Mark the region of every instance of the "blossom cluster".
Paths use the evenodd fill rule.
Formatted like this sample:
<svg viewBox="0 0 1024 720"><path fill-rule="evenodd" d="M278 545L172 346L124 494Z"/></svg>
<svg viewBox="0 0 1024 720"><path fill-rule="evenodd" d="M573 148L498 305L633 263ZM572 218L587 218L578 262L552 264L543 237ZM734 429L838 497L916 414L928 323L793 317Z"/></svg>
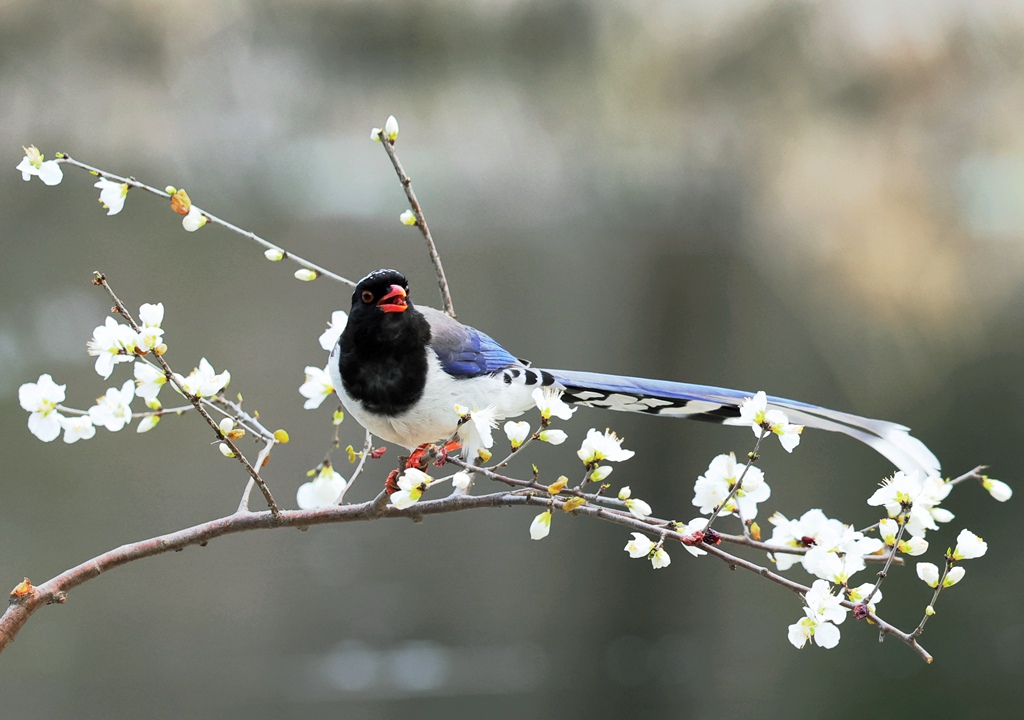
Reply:
<svg viewBox="0 0 1024 720"><path fill-rule="evenodd" d="M118 387L110 387L87 411L65 407L66 385L56 383L49 373L43 374L34 382L25 383L19 387L19 401L23 409L30 413L28 423L29 431L43 442L55 441L63 429L65 442L69 444L93 438L99 425L115 433L129 426L135 418L142 418L135 428L139 434L151 430L160 420L163 409L158 397L161 389L168 381L168 373L148 362L148 354L163 355L167 350L161 326L164 314L163 303L147 304L140 306L138 330L108 316L103 324L95 328L86 348L88 355L95 357L95 370L103 379L109 379L118 364L133 363L133 379L126 380ZM212 397L222 392L230 380L230 372L217 373L204 357L188 376L171 375L190 394L204 398ZM136 397L143 401L148 410L134 413L131 406Z"/></svg>
<svg viewBox="0 0 1024 720"><path fill-rule="evenodd" d="M923 477L919 471L908 473L899 471L883 482L867 501L869 506L884 508L887 515L876 524L878 538L872 537L824 514L820 509L812 509L792 521L777 512L768 519L775 529L767 544L781 549L770 554L778 570L784 571L798 564L817 578L804 598L804 617L789 627L789 640L796 648L803 648L810 639L819 647L832 648L840 641L838 626L851 608L840 603L844 599L868 612L874 612L876 603L881 601L880 581L853 585L850 577L866 568L866 559L897 555L920 556L928 550L927 532L953 520L954 514L940 505L953 486L937 476ZM982 556L988 547L977 535L965 529L960 533L955 550L947 552L946 567L942 572L933 563L917 563L917 575L932 588L949 587L963 578L964 570L957 562ZM995 495L1008 499L1011 493L1005 483L993 481L988 484L996 489ZM783 552L784 548L801 550L800 554Z"/></svg>

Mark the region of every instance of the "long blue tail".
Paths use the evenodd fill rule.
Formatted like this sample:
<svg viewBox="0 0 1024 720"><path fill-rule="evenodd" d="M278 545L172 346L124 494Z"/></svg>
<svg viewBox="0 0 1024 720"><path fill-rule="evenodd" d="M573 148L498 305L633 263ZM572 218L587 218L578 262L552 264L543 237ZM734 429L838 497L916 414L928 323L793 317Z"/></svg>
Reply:
<svg viewBox="0 0 1024 720"><path fill-rule="evenodd" d="M739 404L754 393L710 386L577 371L551 370L549 372L565 389L564 400L572 404L657 415L682 417L731 425L742 424L739 418ZM783 409L791 422L812 428L843 433L869 445L906 473L920 469L926 476L939 474L940 464L935 455L919 440L909 434L909 428L898 424L864 417L783 398L769 396L769 408Z"/></svg>

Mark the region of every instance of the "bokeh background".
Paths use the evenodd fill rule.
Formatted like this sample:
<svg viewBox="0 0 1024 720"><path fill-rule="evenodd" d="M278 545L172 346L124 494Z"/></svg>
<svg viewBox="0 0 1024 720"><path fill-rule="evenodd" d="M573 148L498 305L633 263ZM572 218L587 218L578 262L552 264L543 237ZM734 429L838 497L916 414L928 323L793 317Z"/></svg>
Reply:
<svg viewBox="0 0 1024 720"><path fill-rule="evenodd" d="M28 433L16 388L50 371L80 408L128 376L121 365L109 384L95 375L83 345L109 309L90 272L101 269L130 306L163 301L170 363L186 373L203 356L232 371L231 389L294 440L276 452L266 477L285 505L328 447L330 407L304 412L297 390L305 366L326 361L316 339L350 291L326 280L302 284L248 241L212 226L188 235L162 202L134 190L120 216L106 218L88 175L68 169L60 187L24 182L13 169L30 143L154 184L186 187L198 205L351 278L385 265L405 270L420 302L437 303L434 279L418 234L397 222L406 202L382 149L367 137L392 112L402 121L399 149L443 253L459 316L538 364L655 376L767 391L910 424L954 476L982 462L1012 484L1020 463L1024 202L1024 6L1014 1L695 2L528 0L210 2L206 0L3 0L0 7L0 197L3 281L0 285L0 587L42 580L110 548L232 512L245 477L211 447L209 431L194 417L166 419L149 435L100 433L91 442L42 444ZM983 534L991 549L943 599L923 641L937 659L934 666L850 619L837 650L792 649L785 628L801 616L798 599L780 588L677 549L666 571L626 557L624 530L559 516L544 543L527 539L532 510L487 511L427 519L244 534L121 568L72 592L68 605L40 610L0 660L3 715L66 718L491 717L860 717L889 708L905 717L1001 718L1019 710L1024 640L1016 501L1000 506L974 485L949 498L958 519L931 539L934 562L963 526ZM530 456L548 477L577 470L573 450L588 427L613 425L638 455L611 476L666 514L689 520L692 482L717 452L749 450L749 431L580 410L567 445ZM759 518L815 507L862 527L876 518L863 501L891 467L849 439L809 433L793 457L770 446L762 463L774 492ZM885 585L884 615L908 628L930 595L907 568ZM394 458L394 450L350 492L354 501L372 496ZM342 444L362 437L347 421Z"/></svg>

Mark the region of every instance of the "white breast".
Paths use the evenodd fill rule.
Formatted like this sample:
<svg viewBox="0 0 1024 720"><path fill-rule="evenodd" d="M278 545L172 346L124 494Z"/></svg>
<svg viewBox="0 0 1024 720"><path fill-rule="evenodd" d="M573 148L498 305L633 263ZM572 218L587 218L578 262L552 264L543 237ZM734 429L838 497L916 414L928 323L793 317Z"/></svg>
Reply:
<svg viewBox="0 0 1024 720"><path fill-rule="evenodd" d="M506 382L502 374L472 378L456 378L444 372L435 353L428 348L428 377L423 395L415 405L400 415L391 417L367 411L359 401L347 395L341 380L337 359L339 348L337 344L330 355L329 372L335 389L348 413L375 436L411 449L420 445L449 439L458 427L459 416L455 409L457 404L476 411L493 406L497 421L516 416L533 407L532 392L536 386L528 386L521 382Z"/></svg>

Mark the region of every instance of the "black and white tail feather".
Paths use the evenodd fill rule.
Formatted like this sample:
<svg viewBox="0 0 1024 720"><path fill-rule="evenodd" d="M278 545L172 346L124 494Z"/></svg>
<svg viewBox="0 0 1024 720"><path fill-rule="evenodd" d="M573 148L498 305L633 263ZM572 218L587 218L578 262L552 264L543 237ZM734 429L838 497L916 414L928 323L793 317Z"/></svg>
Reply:
<svg viewBox="0 0 1024 720"><path fill-rule="evenodd" d="M563 400L570 404L663 416L682 417L727 425L747 424L740 417L739 405L755 393L703 385L576 371L548 370L549 374L564 388ZM907 472L919 469L925 476L939 474L940 463L934 454L919 440L909 434L909 428L895 423L868 418L784 398L768 396L768 407L783 410L790 422L810 428L842 433L867 444L888 459L898 468Z"/></svg>
<svg viewBox="0 0 1024 720"><path fill-rule="evenodd" d="M569 404L672 417L682 417L730 425L743 424L738 406L754 393L702 385L578 371L537 369L511 355L491 337L429 307L420 308L407 301L408 285L404 276L393 270L378 270L356 284L350 317L328 365L336 391L351 414L374 435L410 448L448 438L459 428L469 458L476 459L476 441L460 428L456 404L475 410L490 408L495 420L515 417L535 407L532 394L539 386L563 390L563 400ZM869 445L905 472L920 471L927 476L939 473L940 465L934 454L902 425L770 396L767 407L781 409L792 423L848 435Z"/></svg>

